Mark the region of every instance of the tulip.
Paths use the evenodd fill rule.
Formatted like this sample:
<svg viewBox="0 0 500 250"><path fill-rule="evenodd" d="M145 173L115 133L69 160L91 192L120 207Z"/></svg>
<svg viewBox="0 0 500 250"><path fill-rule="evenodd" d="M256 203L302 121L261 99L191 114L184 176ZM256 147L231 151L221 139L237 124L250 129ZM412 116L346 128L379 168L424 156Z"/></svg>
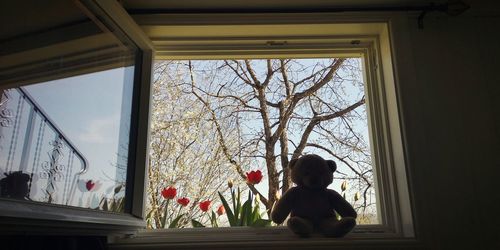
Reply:
<svg viewBox="0 0 500 250"><path fill-rule="evenodd" d="M247 182L254 185L260 183L261 179L262 181L263 176L260 170L256 170L258 171L251 171L246 173Z"/></svg>
<svg viewBox="0 0 500 250"><path fill-rule="evenodd" d="M341 190L344 191L347 189L347 182L348 181L344 180L341 185Z"/></svg>
<svg viewBox="0 0 500 250"><path fill-rule="evenodd" d="M354 198L355 201L358 201L360 198L360 193L358 192L356 192Z"/></svg>
<svg viewBox="0 0 500 250"><path fill-rule="evenodd" d="M199 206L202 211L204 212L208 211L208 210L210 206L211 202L210 200L208 200L200 202Z"/></svg>
<svg viewBox="0 0 500 250"><path fill-rule="evenodd" d="M167 187L169 188L165 188L161 191L161 195L166 199L172 199L176 196L177 192L176 188L172 187Z"/></svg>
<svg viewBox="0 0 500 250"><path fill-rule="evenodd" d="M225 213L225 209L223 205L220 205L217 210L217 213L219 216Z"/></svg>
<svg viewBox="0 0 500 250"><path fill-rule="evenodd" d="M183 207L187 206L190 201L188 198L184 197L179 199L178 198L177 203L178 203L183 206L185 206Z"/></svg>
<svg viewBox="0 0 500 250"><path fill-rule="evenodd" d="M91 191L94 187L96 183L91 180L88 180L86 183L86 189L89 191Z"/></svg>
<svg viewBox="0 0 500 250"><path fill-rule="evenodd" d="M228 187L231 189L233 186L233 180L229 180L228 183Z"/></svg>

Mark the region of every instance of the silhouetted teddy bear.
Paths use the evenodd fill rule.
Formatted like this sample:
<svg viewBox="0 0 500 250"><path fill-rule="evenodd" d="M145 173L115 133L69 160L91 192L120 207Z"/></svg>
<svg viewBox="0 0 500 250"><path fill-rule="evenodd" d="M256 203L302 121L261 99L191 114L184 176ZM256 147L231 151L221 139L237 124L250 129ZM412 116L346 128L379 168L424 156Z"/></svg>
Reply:
<svg viewBox="0 0 500 250"><path fill-rule="evenodd" d="M27 198L29 191L29 182L31 179L30 175L26 174L21 171L14 171L16 172L4 173L6 177L0 180L0 197L6 197L18 199L23 199Z"/></svg>
<svg viewBox="0 0 500 250"><path fill-rule="evenodd" d="M331 160L324 160L321 156L311 154L303 156L290 162L291 176L292 180L297 186L291 188L278 200L273 209L271 215L274 222L281 225L291 211L291 215L288 220L287 225L293 232L303 237L307 237L314 231L320 232L329 237L342 237L352 230L356 224L357 213L353 208L340 194L326 187L333 182L333 174L337 167L335 162ZM340 220L337 219L335 212L341 216Z"/></svg>

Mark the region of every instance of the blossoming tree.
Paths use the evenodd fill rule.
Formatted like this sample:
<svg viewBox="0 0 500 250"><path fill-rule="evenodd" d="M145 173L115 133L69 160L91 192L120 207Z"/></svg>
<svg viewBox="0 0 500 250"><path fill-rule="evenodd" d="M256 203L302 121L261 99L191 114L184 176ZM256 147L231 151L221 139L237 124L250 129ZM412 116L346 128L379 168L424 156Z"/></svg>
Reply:
<svg viewBox="0 0 500 250"><path fill-rule="evenodd" d="M177 117L175 123L192 122L183 130L169 124L170 133L157 133L161 127L153 124L152 143L181 141L179 152L185 153L182 148L203 147L201 142L205 140L212 162L194 163L207 169L218 169L219 184L225 184L224 178L238 180L252 191L269 210L277 198L276 194L292 186L288 165L289 161L305 153L317 153L337 161L340 166L336 177L349 182L342 191L358 210L374 212L375 203L368 133L363 80L360 59L333 58L302 60L291 59L259 60L179 61L164 61L157 64L163 70L158 74L170 78L169 88L154 97L154 103L160 104L166 100L174 100L175 105L156 113L154 106L152 115ZM180 157L195 162L208 157L197 150L193 154ZM162 166L165 156L153 150L152 156L158 160L150 165ZM214 181L209 188L203 188L204 191L222 189ZM181 138L192 138L193 131L199 139L193 144ZM214 200L214 191L198 196ZM189 176L193 168L197 171L205 171L192 165L190 170L184 169ZM265 188L255 186L262 180L267 183ZM162 178L150 180L153 184L162 182ZM200 186L207 187L206 183L202 181ZM165 179L174 179L166 174ZM170 166L178 164L174 160Z"/></svg>

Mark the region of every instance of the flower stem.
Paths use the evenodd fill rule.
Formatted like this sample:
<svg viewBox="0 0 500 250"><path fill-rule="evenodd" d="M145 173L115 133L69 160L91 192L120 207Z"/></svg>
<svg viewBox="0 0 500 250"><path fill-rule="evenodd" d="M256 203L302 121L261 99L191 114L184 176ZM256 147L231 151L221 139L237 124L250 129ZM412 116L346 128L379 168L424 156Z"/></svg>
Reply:
<svg viewBox="0 0 500 250"><path fill-rule="evenodd" d="M165 209L164 207L164 212L161 223L161 228L165 228L166 223L167 211L170 199L167 199L166 202Z"/></svg>

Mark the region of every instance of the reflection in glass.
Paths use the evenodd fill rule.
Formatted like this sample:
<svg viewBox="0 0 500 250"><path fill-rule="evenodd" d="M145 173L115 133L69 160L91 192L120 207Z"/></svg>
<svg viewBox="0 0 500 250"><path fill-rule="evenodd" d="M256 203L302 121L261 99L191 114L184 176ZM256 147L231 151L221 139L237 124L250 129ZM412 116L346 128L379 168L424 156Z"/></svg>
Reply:
<svg viewBox="0 0 500 250"><path fill-rule="evenodd" d="M17 88L3 90L0 102L0 182L0 195L7 198L24 199L34 201L122 212L124 203L130 117L133 76L133 67L123 67L115 69L78 76Z"/></svg>
<svg viewBox="0 0 500 250"><path fill-rule="evenodd" d="M103 23L98 13L90 19L75 5L67 2L65 15L55 15L49 20L54 23L49 30L36 24L37 20L45 23L46 17L33 16L17 26L16 32L7 32L0 34L0 198L24 200L119 212L124 212L124 206L132 99L135 57L137 50L134 44L113 23Z"/></svg>

